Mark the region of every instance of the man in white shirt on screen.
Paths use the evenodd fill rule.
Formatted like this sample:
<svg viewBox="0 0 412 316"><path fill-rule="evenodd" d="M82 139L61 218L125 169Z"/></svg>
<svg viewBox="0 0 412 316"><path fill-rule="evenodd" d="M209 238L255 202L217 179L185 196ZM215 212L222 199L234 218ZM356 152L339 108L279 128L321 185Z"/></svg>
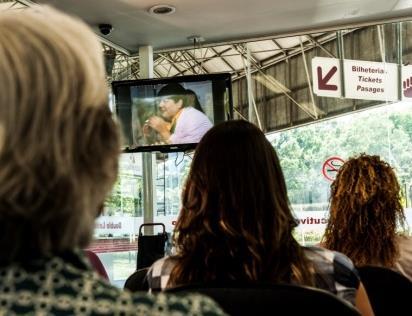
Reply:
<svg viewBox="0 0 412 316"><path fill-rule="evenodd" d="M149 127L157 131L162 139L167 144L198 143L205 133L213 126L210 120L202 111L196 95L193 91L187 90L177 83L170 83L162 88L157 95L162 99L159 104L160 116L151 116L146 122L144 129L147 131Z"/></svg>

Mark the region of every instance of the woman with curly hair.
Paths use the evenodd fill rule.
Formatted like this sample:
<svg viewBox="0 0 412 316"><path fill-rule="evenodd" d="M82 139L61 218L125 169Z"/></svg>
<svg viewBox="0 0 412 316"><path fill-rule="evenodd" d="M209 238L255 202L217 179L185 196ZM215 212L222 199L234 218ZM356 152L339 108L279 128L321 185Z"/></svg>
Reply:
<svg viewBox="0 0 412 316"><path fill-rule="evenodd" d="M406 221L404 211L401 204L400 186L393 170L390 165L377 156L363 155L347 160L339 171L336 178L331 187L330 208L330 216L322 242L323 247L344 253L353 261L356 266L371 265L379 265L397 270L412 280L412 239L401 234L402 230L406 230Z"/></svg>
<svg viewBox="0 0 412 316"><path fill-rule="evenodd" d="M199 283L219 284L242 283L291 283L316 287L329 291L357 306L365 316L372 314L367 296L351 261L345 255L316 247L301 247L291 234L297 224L290 207L285 182L278 158L271 144L257 127L247 121L230 121L217 125L209 130L198 144L182 196L182 207L176 226L174 241L176 255L157 260L151 268L148 275L149 286L153 291L181 285Z"/></svg>

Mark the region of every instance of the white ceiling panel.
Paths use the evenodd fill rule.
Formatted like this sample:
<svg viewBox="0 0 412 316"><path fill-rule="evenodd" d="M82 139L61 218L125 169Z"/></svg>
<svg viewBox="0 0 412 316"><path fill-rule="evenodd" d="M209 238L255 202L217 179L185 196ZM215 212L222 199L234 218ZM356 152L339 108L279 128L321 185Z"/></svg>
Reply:
<svg viewBox="0 0 412 316"><path fill-rule="evenodd" d="M105 39L133 53L137 52L140 46L151 45L156 51L190 47L193 42L187 38L200 35L204 40L203 45L239 41L293 33L309 30L321 29L356 23L379 20L397 17L407 17L412 15L412 1L386 0L292 0L285 1L279 0L261 0L257 1L243 0L209 0L205 1L185 0L167 0L167 4L175 6L176 12L170 15L156 16L149 14L148 9L152 6L160 3L156 0L38 0L37 3L45 3L53 5L65 11L78 16L85 20L99 34L98 23L109 23L113 25L113 30Z"/></svg>

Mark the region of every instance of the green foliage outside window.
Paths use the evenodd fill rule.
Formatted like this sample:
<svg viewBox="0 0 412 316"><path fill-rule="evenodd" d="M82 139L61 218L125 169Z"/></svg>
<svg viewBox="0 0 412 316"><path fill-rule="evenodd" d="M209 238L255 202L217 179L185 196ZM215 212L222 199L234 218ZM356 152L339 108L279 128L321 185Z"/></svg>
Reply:
<svg viewBox="0 0 412 316"><path fill-rule="evenodd" d="M360 153L374 154L379 155L394 167L403 190L405 206L411 207L412 188L412 103L399 103L359 113L352 114L270 135L270 139L279 156L287 184L289 197L292 204L313 203L327 202L331 183L322 176L322 166L324 161L331 156L338 156L345 159Z"/></svg>

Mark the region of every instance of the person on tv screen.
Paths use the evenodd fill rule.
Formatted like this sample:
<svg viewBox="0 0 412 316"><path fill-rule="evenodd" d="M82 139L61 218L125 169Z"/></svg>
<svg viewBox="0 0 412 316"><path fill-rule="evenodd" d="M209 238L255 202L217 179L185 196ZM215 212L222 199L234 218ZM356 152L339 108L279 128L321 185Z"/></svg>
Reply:
<svg viewBox="0 0 412 316"><path fill-rule="evenodd" d="M213 126L208 117L204 114L197 97L195 93L191 90L186 89L178 83L170 83L161 88L157 95L160 99L159 108L160 116L152 116L145 122L144 131L147 134L150 128L156 131L164 143L171 144L198 143L204 134Z"/></svg>

